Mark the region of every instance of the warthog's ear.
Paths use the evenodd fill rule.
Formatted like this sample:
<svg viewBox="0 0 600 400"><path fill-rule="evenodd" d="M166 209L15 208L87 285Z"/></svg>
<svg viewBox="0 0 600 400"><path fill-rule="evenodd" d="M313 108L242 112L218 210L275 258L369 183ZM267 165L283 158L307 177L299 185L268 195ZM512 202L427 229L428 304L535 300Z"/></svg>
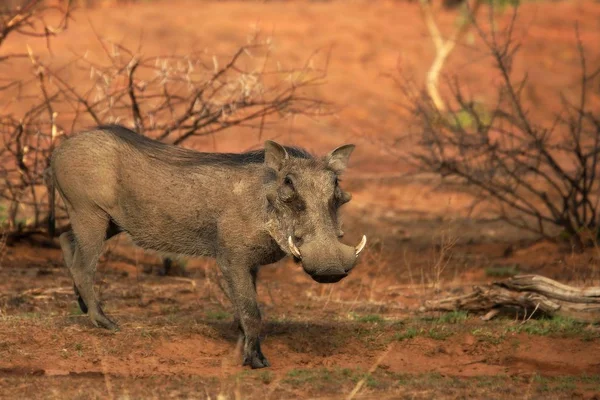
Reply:
<svg viewBox="0 0 600 400"><path fill-rule="evenodd" d="M328 168L339 174L344 171L347 166L349 158L355 147L356 146L352 144L348 144L339 147L330 152L326 157L325 161L326 161Z"/></svg>
<svg viewBox="0 0 600 400"><path fill-rule="evenodd" d="M288 154L284 147L277 143L271 140L267 140L264 145L265 149L265 162L266 166L276 171L280 170L283 164L283 162L289 158Z"/></svg>

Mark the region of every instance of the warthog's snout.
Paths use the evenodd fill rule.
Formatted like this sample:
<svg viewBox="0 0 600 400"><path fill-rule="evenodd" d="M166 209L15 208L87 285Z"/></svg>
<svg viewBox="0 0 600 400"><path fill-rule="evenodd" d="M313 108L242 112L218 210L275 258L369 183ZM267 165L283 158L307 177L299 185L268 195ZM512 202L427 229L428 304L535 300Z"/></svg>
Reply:
<svg viewBox="0 0 600 400"><path fill-rule="evenodd" d="M339 242L332 244L326 241L314 240L299 247L296 246L291 236L287 239L290 250L294 257L302 262L303 268L317 283L335 283L347 276L350 271L356 264L359 255L366 245L366 236L363 236L362 240L356 247L348 246Z"/></svg>

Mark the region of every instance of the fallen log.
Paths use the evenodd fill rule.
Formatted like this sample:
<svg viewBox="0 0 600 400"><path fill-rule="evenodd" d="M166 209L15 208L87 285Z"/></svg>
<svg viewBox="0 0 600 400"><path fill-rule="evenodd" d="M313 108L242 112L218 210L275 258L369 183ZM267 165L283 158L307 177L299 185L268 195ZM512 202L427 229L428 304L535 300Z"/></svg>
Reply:
<svg viewBox="0 0 600 400"><path fill-rule="evenodd" d="M450 297L438 300L429 300L425 302L424 310L429 311L455 311L462 310L476 312L488 312L508 307L520 309L527 315L534 313L540 313L550 316L561 316L587 322L600 323L600 287L578 288L566 285L545 277L537 275L518 275L506 280L483 286L475 286L472 292L465 295ZM492 317L497 313L491 313Z"/></svg>

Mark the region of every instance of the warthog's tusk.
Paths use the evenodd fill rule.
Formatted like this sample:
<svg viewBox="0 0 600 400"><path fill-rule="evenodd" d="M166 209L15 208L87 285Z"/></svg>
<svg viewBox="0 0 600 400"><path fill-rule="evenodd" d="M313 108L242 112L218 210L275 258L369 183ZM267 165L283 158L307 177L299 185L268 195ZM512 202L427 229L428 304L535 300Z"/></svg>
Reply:
<svg viewBox="0 0 600 400"><path fill-rule="evenodd" d="M290 235L288 238L288 244L290 252L297 258L300 259L302 258L301 255L300 251L293 242L292 238Z"/></svg>
<svg viewBox="0 0 600 400"><path fill-rule="evenodd" d="M364 248L366 244L367 240L366 235L363 235L361 242L355 248L355 253L357 257Z"/></svg>

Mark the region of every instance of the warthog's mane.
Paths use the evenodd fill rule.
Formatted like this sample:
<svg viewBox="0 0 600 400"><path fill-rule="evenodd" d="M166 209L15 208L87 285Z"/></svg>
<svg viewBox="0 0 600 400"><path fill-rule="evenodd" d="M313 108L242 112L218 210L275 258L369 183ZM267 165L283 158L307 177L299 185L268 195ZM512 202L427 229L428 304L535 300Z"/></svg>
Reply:
<svg viewBox="0 0 600 400"><path fill-rule="evenodd" d="M265 153L264 149L257 150L240 153L218 153L200 152L173 145L169 145L152 139L137 133L123 126L117 125L102 125L95 128L98 130L109 132L132 148L141 152L151 158L171 164L183 166L205 165L240 166L263 163ZM310 153L302 148L285 146L286 150L291 157L307 159L315 159Z"/></svg>

